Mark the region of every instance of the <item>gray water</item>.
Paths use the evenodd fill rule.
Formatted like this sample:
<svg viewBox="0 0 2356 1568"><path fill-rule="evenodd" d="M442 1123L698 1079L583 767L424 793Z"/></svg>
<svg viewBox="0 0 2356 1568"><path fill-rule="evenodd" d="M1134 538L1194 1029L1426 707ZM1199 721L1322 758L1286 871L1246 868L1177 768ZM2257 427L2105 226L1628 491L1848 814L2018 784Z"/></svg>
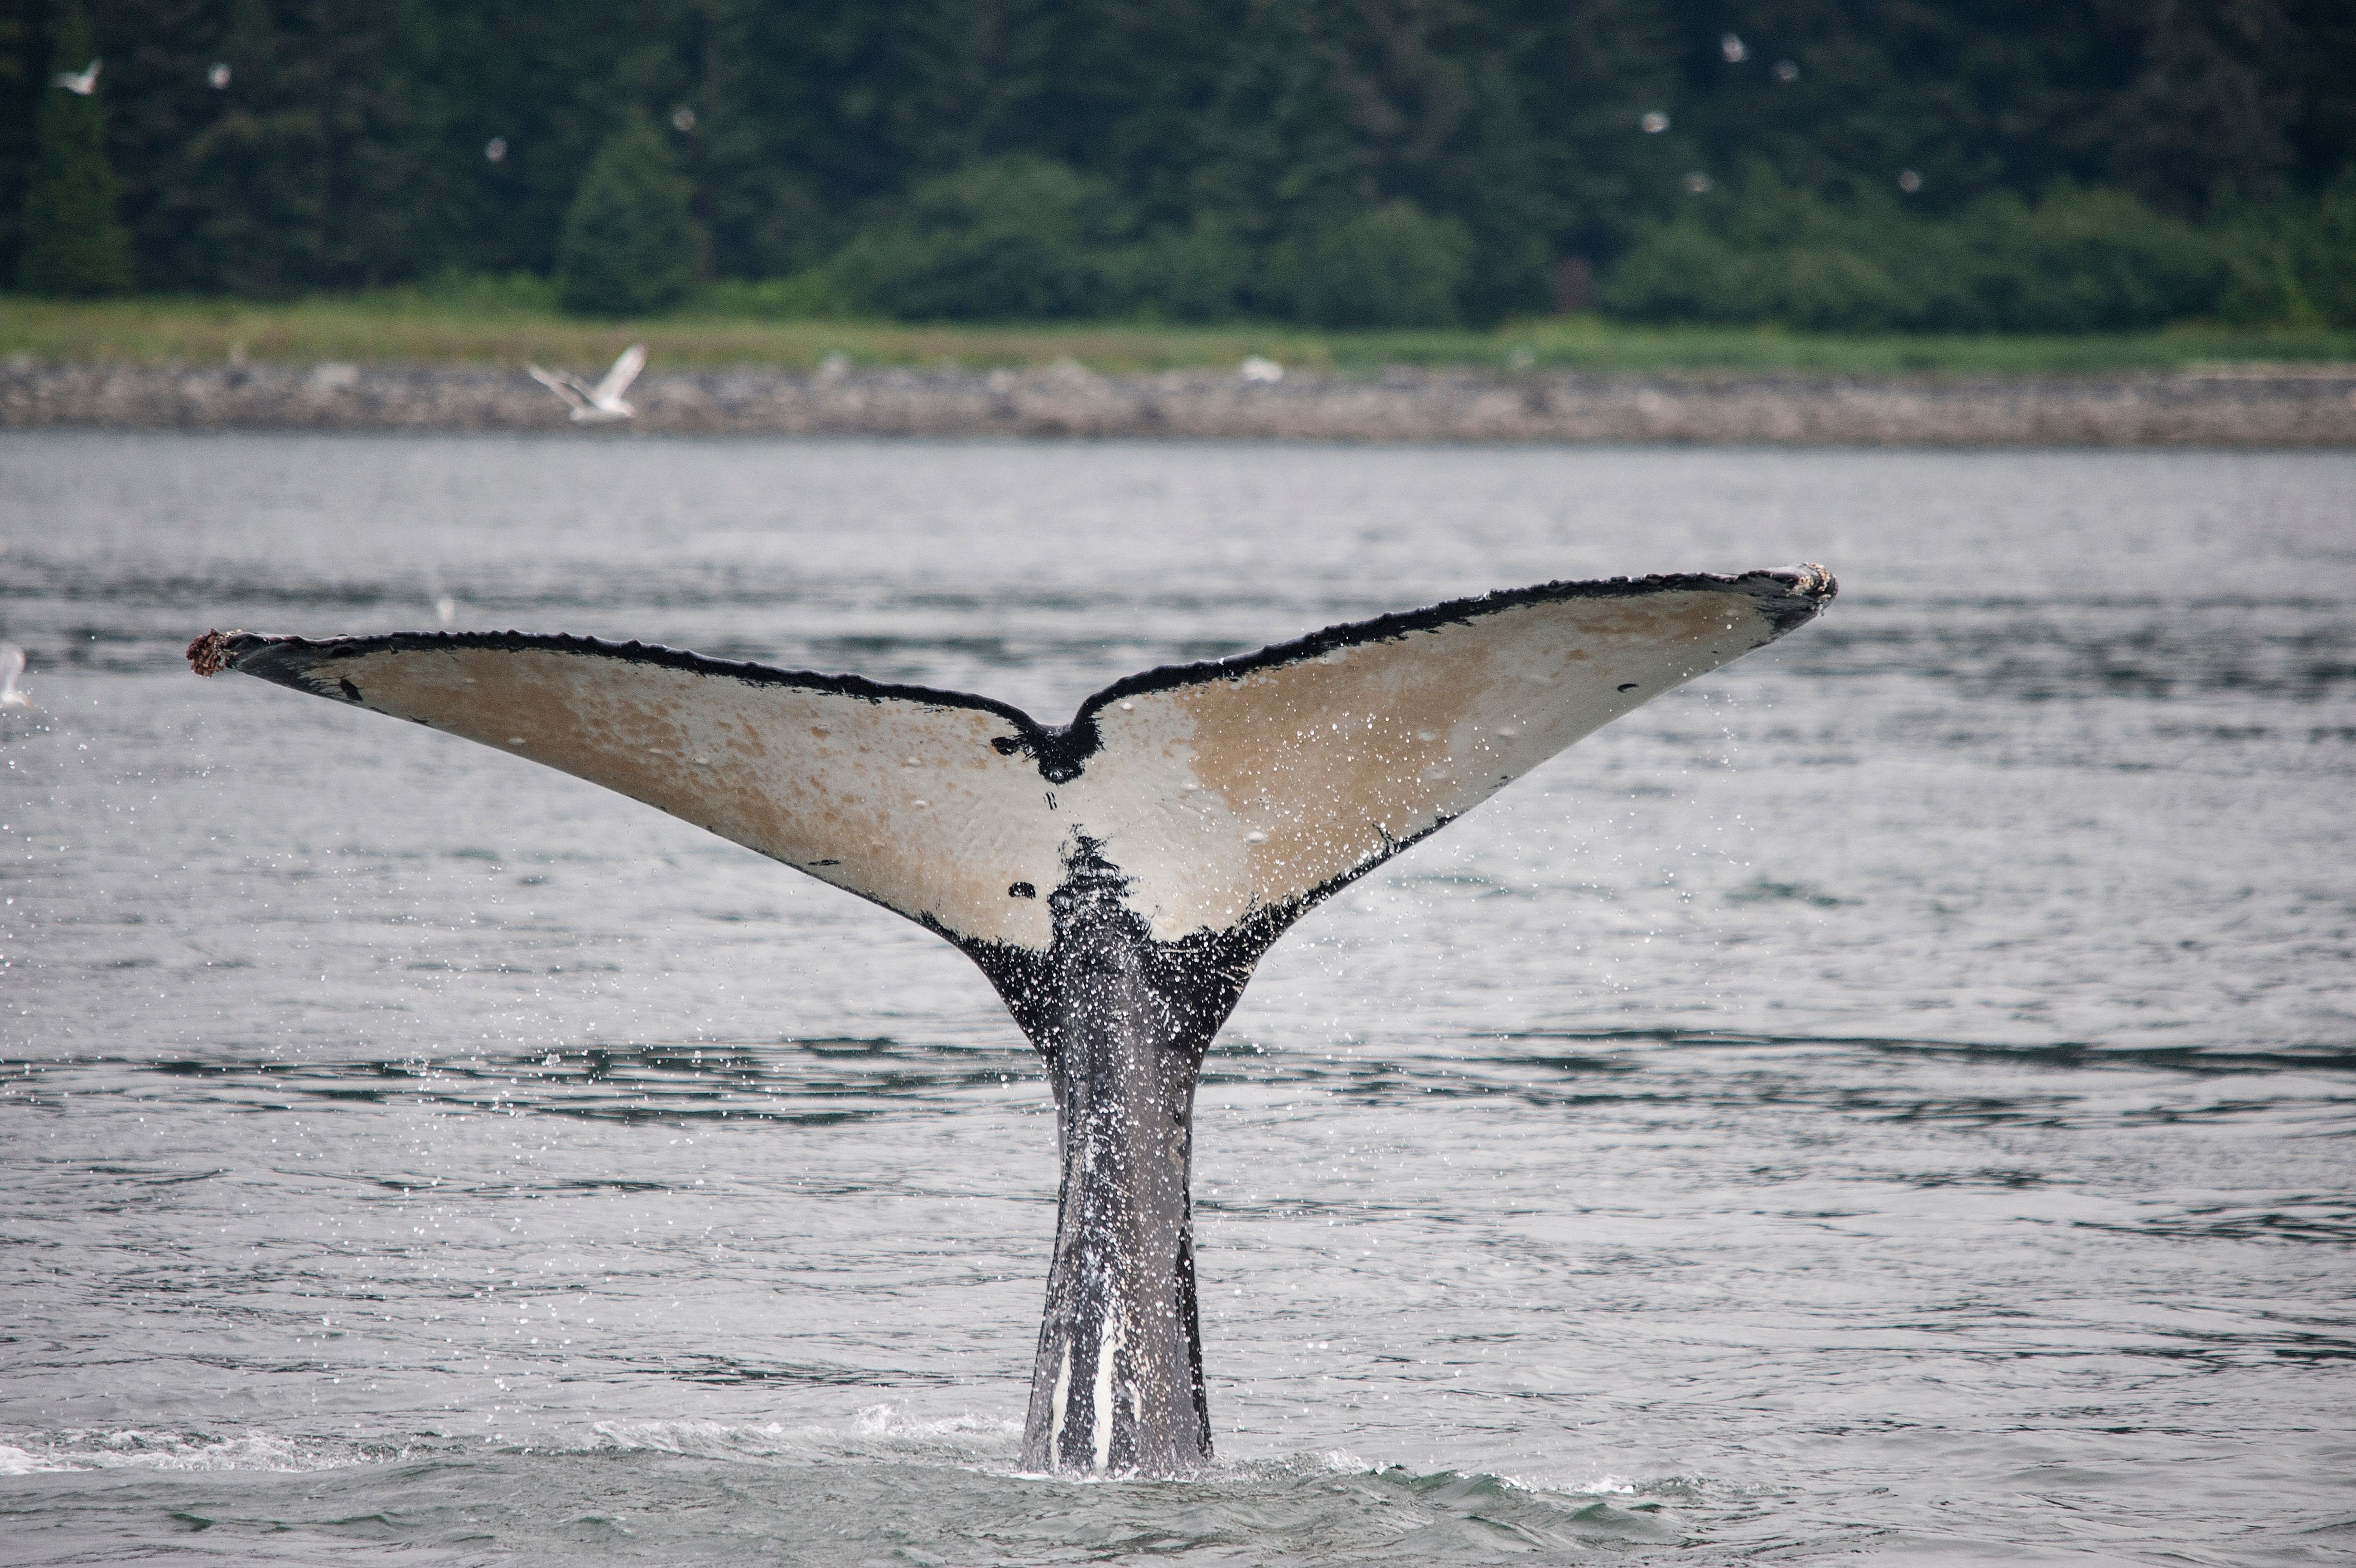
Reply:
<svg viewBox="0 0 2356 1568"><path fill-rule="evenodd" d="M0 435L0 634L28 648L37 713L0 716L0 1562L796 1563L2329 1563L2356 1558L2356 462L2346 456L422 440ZM1210 1061L1195 1136L1206 1355L1220 1467L1199 1481L1087 1483L1018 1474L1018 1429L1055 1215L1054 1123L1035 1065L978 972L917 927L616 796L457 741L241 678L193 679L179 650L207 626L325 634L441 624L579 632L991 693L1055 720L1115 676L1497 585L1806 560L1832 564L1845 591L1823 622L1599 733L1316 913L1271 953Z"/></svg>

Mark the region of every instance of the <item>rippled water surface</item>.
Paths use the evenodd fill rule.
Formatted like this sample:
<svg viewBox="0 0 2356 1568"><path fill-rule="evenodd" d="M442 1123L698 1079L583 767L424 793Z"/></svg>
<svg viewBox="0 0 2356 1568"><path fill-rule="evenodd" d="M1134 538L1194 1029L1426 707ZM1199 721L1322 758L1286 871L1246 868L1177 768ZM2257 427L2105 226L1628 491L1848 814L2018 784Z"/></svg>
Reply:
<svg viewBox="0 0 2356 1568"><path fill-rule="evenodd" d="M2336 455L1817 453L215 438L0 435L0 635L27 646L37 711L0 710L0 1562L1172 1563L1783 1562L2330 1563L2356 1558L2356 462ZM1018 1433L1054 1217L1054 1125L1035 1065L978 972L917 927L618 797L463 742L241 678L193 679L179 649L207 626L328 634L441 624L579 632L991 693L1055 720L1115 676L1492 587L1629 571L1740 569L1810 559L1834 566L1845 592L1822 623L1615 724L1318 912L1270 955L1209 1063L1195 1137L1207 1361L1221 1466L1196 1482L1083 1484L1017 1474Z"/></svg>

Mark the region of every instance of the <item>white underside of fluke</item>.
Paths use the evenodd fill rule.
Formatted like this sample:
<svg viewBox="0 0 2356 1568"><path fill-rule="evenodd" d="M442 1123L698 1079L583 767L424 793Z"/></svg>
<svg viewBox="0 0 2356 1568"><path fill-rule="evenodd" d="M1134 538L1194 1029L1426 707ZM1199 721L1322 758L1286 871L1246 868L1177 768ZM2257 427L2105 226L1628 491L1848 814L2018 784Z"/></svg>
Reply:
<svg viewBox="0 0 2356 1568"><path fill-rule="evenodd" d="M1649 580L1662 585L1581 585L1442 607L1406 628L1342 628L1257 656L1136 677L1089 701L1073 732L1094 726L1095 748L1075 747L1077 773L1052 783L1039 762L1037 727L979 699L714 664L655 651L558 639L423 636L305 645L305 660L273 677L461 736L610 787L962 939L1045 950L1052 937L1049 899L1083 837L1131 881L1126 899L1162 942L1232 927L1256 910L1306 901L1453 817L1618 715L1772 639L1830 594L1830 579L1809 570L1767 578Z"/></svg>

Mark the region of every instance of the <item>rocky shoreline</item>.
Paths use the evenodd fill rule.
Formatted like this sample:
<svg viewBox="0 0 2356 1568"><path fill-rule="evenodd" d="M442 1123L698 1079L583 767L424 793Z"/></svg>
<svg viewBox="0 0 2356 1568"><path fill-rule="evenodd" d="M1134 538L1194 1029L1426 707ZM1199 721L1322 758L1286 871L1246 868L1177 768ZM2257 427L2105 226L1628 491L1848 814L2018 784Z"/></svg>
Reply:
<svg viewBox="0 0 2356 1568"><path fill-rule="evenodd" d="M1808 445L2340 447L2356 445L2356 367L2328 367L2067 378L1968 376L1848 377L1749 373L1626 375L1398 368L1370 378L1291 374L1271 382L1209 369L1107 378L1069 361L1022 372L829 367L803 374L747 368L648 373L632 390L636 420L584 431L605 439L618 434L1258 439L1365 442L1676 443ZM47 365L18 359L0 367L0 428L392 432L527 432L571 429L563 405L520 372L466 367L342 364L209 366Z"/></svg>

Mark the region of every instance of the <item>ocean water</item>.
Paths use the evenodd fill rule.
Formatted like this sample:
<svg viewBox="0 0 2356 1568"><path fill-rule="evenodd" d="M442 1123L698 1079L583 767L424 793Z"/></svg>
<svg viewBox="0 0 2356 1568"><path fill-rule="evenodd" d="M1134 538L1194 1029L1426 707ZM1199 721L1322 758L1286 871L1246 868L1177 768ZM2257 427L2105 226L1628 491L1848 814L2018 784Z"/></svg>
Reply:
<svg viewBox="0 0 2356 1568"><path fill-rule="evenodd" d="M0 434L0 635L27 648L35 709L0 715L0 1563L2326 1563L2356 1560L2356 463L2341 454L1821 452L212 437ZM576 632L991 693L1055 719L1116 676L1493 587L1631 571L1742 569L1807 559L1834 567L1844 592L1820 623L1601 731L1312 915L1270 954L1209 1062L1196 1128L1198 1226L1216 1470L1185 1482L1026 1477L1016 1456L1055 1205L1054 1123L1036 1065L977 971L920 929L617 796L463 742L241 678L193 679L180 649L207 627L323 634L444 625Z"/></svg>

